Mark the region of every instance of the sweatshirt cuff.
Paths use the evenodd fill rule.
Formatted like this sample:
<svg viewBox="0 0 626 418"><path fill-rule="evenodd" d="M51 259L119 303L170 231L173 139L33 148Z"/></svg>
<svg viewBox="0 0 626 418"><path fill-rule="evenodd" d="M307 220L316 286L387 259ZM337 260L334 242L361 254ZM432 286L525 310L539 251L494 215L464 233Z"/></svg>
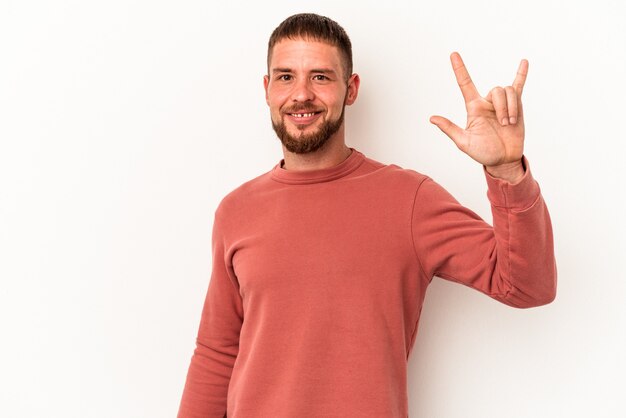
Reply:
<svg viewBox="0 0 626 418"><path fill-rule="evenodd" d="M523 210L532 206L539 196L540 192L539 185L534 179L531 173L529 163L524 155L522 160L525 170L523 177L515 183L509 183L508 181L494 177L488 173L485 167L483 167L487 182L488 187L487 196L493 206L518 210Z"/></svg>

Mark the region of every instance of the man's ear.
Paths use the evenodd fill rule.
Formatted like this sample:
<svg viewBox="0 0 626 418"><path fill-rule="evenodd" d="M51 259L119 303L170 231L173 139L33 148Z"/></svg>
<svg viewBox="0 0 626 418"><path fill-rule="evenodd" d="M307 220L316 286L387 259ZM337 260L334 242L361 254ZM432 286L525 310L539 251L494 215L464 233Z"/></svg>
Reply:
<svg viewBox="0 0 626 418"><path fill-rule="evenodd" d="M269 105L268 87L269 85L269 76L267 75L266 74L263 78L263 82L264 86L266 103Z"/></svg>
<svg viewBox="0 0 626 418"><path fill-rule="evenodd" d="M348 85L346 97L346 105L352 105L356 101L360 84L360 78L358 74L354 73L348 80Z"/></svg>

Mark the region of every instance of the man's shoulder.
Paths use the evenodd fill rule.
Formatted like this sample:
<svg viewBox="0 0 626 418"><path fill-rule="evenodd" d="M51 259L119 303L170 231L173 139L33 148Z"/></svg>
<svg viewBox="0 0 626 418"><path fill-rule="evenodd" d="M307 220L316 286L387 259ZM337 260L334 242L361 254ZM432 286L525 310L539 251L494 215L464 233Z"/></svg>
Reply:
<svg viewBox="0 0 626 418"><path fill-rule="evenodd" d="M388 164L366 157L365 163L376 168L375 171L379 177L385 181L405 183L409 185L417 185L429 177L415 169L405 168L400 165L392 163Z"/></svg>
<svg viewBox="0 0 626 418"><path fill-rule="evenodd" d="M271 171L268 171L243 183L225 195L222 199L217 209L222 211L226 210L230 210L243 205L247 206L254 200L255 196L261 193L268 188L271 183Z"/></svg>

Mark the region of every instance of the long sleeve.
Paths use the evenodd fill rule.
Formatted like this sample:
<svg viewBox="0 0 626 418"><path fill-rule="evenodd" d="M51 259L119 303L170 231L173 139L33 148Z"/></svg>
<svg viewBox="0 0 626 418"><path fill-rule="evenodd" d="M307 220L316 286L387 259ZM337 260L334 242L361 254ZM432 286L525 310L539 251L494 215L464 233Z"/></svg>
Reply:
<svg viewBox="0 0 626 418"><path fill-rule="evenodd" d="M430 179L423 180L416 193L412 221L414 246L424 274L430 279L435 275L476 289L501 302L514 307L525 308L547 304L554 299L556 291L556 265L554 257L552 229L549 215L538 185L532 176L527 161L524 157L526 171L522 179L514 184L495 178L485 172L493 217L493 228L474 213L460 204L440 186Z"/></svg>
<svg viewBox="0 0 626 418"><path fill-rule="evenodd" d="M243 307L238 284L225 250L221 219L217 211L213 228L212 245L212 273L203 309L195 348L190 364L178 414L178 418L224 418L226 414L228 387L233 368L239 349L239 337L243 319Z"/></svg>

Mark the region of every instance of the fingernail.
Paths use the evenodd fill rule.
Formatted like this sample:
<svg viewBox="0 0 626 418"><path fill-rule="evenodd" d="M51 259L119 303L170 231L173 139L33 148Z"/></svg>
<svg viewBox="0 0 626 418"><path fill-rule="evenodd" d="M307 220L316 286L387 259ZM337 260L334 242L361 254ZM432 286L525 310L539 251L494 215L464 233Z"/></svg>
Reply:
<svg viewBox="0 0 626 418"><path fill-rule="evenodd" d="M507 118L503 118L501 124L502 122L503 127L504 126L508 125L508 120Z"/></svg>
<svg viewBox="0 0 626 418"><path fill-rule="evenodd" d="M510 124L515 124L516 122L516 118L514 117L510 117L509 120Z"/></svg>

